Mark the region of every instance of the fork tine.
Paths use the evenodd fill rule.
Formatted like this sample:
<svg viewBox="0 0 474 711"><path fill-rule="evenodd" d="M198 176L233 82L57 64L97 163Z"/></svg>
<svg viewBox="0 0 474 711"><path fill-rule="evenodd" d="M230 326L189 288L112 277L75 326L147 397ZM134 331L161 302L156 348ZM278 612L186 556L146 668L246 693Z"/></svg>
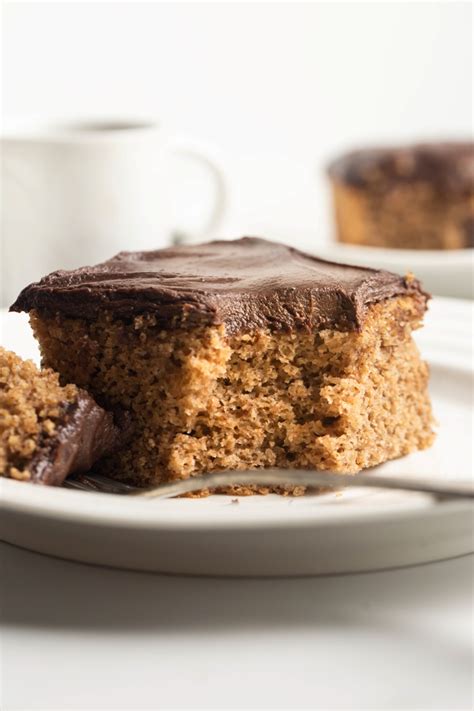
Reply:
<svg viewBox="0 0 474 711"><path fill-rule="evenodd" d="M77 479L72 478L68 478L63 482L62 487L65 488L84 491L90 491L94 489L89 485L84 483Z"/></svg>
<svg viewBox="0 0 474 711"><path fill-rule="evenodd" d="M93 472L89 472L83 476L89 479L94 483L101 484L108 487L112 486L119 490L126 492L134 491L138 490L138 487L128 484L124 482L115 480L98 473Z"/></svg>
<svg viewBox="0 0 474 711"><path fill-rule="evenodd" d="M137 487L118 481L112 479L103 475L93 472L89 472L77 475L75 477L66 479L63 485L67 488L76 489L86 491L97 491L106 493L121 494L128 494L137 491Z"/></svg>

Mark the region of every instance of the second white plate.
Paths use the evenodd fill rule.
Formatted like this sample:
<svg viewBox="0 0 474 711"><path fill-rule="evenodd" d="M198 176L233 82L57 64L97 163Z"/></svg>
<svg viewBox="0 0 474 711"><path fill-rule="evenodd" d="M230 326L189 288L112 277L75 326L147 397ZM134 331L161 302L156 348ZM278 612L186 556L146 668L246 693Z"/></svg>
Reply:
<svg viewBox="0 0 474 711"><path fill-rule="evenodd" d="M474 299L474 249L440 250L406 250L347 245L333 242L327 244L321 248L312 247L308 250L323 258L345 263L384 269L402 274L413 272L421 281L425 290L438 295L470 299Z"/></svg>

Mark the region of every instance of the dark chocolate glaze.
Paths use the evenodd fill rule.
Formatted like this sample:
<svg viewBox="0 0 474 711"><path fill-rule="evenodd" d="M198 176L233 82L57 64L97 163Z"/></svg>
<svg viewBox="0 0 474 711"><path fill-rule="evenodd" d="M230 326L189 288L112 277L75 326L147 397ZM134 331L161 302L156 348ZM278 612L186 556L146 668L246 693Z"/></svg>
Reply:
<svg viewBox="0 0 474 711"><path fill-rule="evenodd" d="M169 328L224 324L229 334L267 328L274 331L328 327L343 330L361 328L368 305L398 295L415 293L427 300L418 282L386 271L343 265L319 259L284 245L257 238L247 237L232 241L218 241L146 252L123 252L104 263L71 271L58 271L25 288L11 307L12 311L36 311L50 314L59 313L75 318L94 319L102 309L111 312L114 317L126 319L142 313L153 313L160 327Z"/></svg>
<svg viewBox="0 0 474 711"><path fill-rule="evenodd" d="M58 425L55 434L46 440L42 447L38 451L29 467L32 482L41 484L54 485L61 485L67 476L71 474L88 471L99 458L111 452L119 442L119 430L114 424L112 413L107 412L97 405L93 399L84 391L80 389L78 399L69 405L64 415L63 421Z"/></svg>
<svg viewBox="0 0 474 711"><path fill-rule="evenodd" d="M363 187L383 181L388 183L411 182L427 182L441 192L451 194L468 194L474 191L474 142L440 142L438 143L422 143L409 146L361 149L347 153L332 162L328 167L329 177L357 187Z"/></svg>

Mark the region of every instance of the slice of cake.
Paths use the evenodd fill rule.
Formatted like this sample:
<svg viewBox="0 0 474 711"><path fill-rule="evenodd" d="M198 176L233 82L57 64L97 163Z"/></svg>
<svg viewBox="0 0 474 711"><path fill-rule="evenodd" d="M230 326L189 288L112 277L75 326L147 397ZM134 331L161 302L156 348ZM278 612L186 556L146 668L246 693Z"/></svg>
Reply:
<svg viewBox="0 0 474 711"><path fill-rule="evenodd" d="M450 249L474 247L474 143L431 143L396 148L366 149L355 151L342 156L330 165L328 171L332 185L338 240L345 243L396 248L425 249Z"/></svg>
<svg viewBox="0 0 474 711"><path fill-rule="evenodd" d="M112 476L145 485L216 470L274 466L308 468L353 472L428 446L433 440L431 408L427 389L428 371L410 334L420 326L428 298L416 280L385 272L325 262L286 246L254 237L146 252L122 253L102 264L69 272L59 271L24 289L11 310L30 312L31 324L40 343L44 364L58 371L64 382L74 382L90 391L103 407L131 410L133 432L129 445L102 462L102 470Z"/></svg>
<svg viewBox="0 0 474 711"><path fill-rule="evenodd" d="M39 371L32 361L24 361L13 353L0 348L0 476L43 484L60 485L68 474L87 471L99 457L111 451L118 441L118 431L113 423L112 416L97 405L89 395L74 385L59 386L59 375L49 370Z"/></svg>

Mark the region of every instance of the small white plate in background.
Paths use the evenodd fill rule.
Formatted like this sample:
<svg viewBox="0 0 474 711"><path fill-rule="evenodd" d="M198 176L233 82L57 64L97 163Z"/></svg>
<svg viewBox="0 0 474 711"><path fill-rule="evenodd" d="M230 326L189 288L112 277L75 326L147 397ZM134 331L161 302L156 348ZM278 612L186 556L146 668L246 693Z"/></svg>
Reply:
<svg viewBox="0 0 474 711"><path fill-rule="evenodd" d="M329 243L320 248L316 247L312 248L308 245L307 250L323 258L344 263L384 269L402 274L412 272L419 279L426 290L437 295L470 299L474 299L474 249L444 250L406 250L346 245L335 243Z"/></svg>

